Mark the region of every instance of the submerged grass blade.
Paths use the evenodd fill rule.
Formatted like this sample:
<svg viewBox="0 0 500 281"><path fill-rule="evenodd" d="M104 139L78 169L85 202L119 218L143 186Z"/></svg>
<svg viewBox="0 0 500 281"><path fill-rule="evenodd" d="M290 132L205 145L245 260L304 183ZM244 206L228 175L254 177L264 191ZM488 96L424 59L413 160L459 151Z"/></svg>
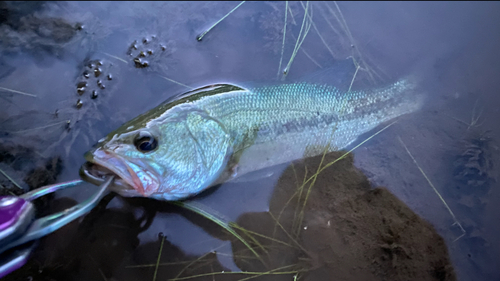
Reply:
<svg viewBox="0 0 500 281"><path fill-rule="evenodd" d="M306 180L308 176L308 171L309 173L307 166L305 166L304 169L305 169L304 173L304 177L302 181L302 184L299 186L298 187L296 192L298 192L297 201L297 206L299 206L302 198L303 190L304 192L304 187L306 184ZM297 227L296 222L297 224L297 219L299 215L299 212L297 207L294 212L294 216L292 225L292 229L296 229ZM300 226L301 225L297 226L300 227Z"/></svg>
<svg viewBox="0 0 500 281"><path fill-rule="evenodd" d="M327 49L333 57L335 57L333 52L326 42L325 40L317 28L315 23L314 22L311 17L312 16L308 14L309 19L312 25L312 26L316 32L322 42ZM301 0L301 3L302 7L305 11L305 7Z"/></svg>
<svg viewBox="0 0 500 281"><path fill-rule="evenodd" d="M100 274L104 281L107 281L107 279L104 274L103 272L99 267L98 270Z"/></svg>
<svg viewBox="0 0 500 281"><path fill-rule="evenodd" d="M264 238L269 240L286 246L293 247L293 246L285 242L275 238L271 237L249 230L243 228L235 225L234 227L240 230L259 237ZM258 244L256 243L258 246L263 248L263 246L258 243Z"/></svg>
<svg viewBox="0 0 500 281"><path fill-rule="evenodd" d="M287 22L288 8L288 1L285 1L285 6L286 4L285 11L285 18L284 23L283 36L281 53L279 65L277 76L277 79L279 79L280 74L282 70L281 71L283 57L285 44L286 34Z"/></svg>
<svg viewBox="0 0 500 281"><path fill-rule="evenodd" d="M249 238L263 251L267 254L268 254L268 252L263 245L256 240L255 237L253 237L249 230L244 229L246 228L240 227L235 224L230 223L230 226L234 228L238 229L241 231ZM265 237L267 236L263 235L261 235Z"/></svg>
<svg viewBox="0 0 500 281"><path fill-rule="evenodd" d="M2 87L0 87L0 90L4 90L5 91L19 94L27 96L34 97L36 98L37 97L36 95L23 92L15 90Z"/></svg>
<svg viewBox="0 0 500 281"><path fill-rule="evenodd" d="M320 9L321 12L323 17L327 23L339 39L340 37L341 39L341 35L340 33L334 26L330 21L326 15L324 9ZM324 3L326 5L328 9L330 7L324 1Z"/></svg>
<svg viewBox="0 0 500 281"><path fill-rule="evenodd" d="M162 238L158 255L157 260L155 267L154 275L153 277L153 281L156 281L157 274L160 260L164 243L165 239L165 236L162 236Z"/></svg>
<svg viewBox="0 0 500 281"><path fill-rule="evenodd" d="M199 41L202 41L202 38L212 29L223 20L232 13L243 4L246 2L244 1L243 1L240 3L228 13L218 21L205 31L196 38L198 42Z"/></svg>
<svg viewBox="0 0 500 281"><path fill-rule="evenodd" d="M56 126L61 124L65 124L67 125L71 122L69 119L67 120L62 121L47 125L39 127L22 130L10 132L8 132L13 134L17 133L23 133L36 130L49 128L50 127Z"/></svg>
<svg viewBox="0 0 500 281"><path fill-rule="evenodd" d="M194 264L193 259L192 260L189 260L185 261L171 262L159 263L147 264L133 265L125 266L125 268L144 268L160 266L164 266L183 265L187 265ZM252 256L245 256L233 254L229 254L218 252L217 251L217 255L224 256L232 257L242 259L256 259L256 257ZM194 261L203 262L208 262L212 261L209 259L205 259L204 261L204 258L206 258L208 254L213 253L220 247L218 247L213 250L207 254L203 255L205 257L200 257L195 260ZM224 243L223 245L220 246L224 246Z"/></svg>
<svg viewBox="0 0 500 281"><path fill-rule="evenodd" d="M471 121L467 129L468 130L472 127L476 127L481 126L483 122L482 122L478 124L479 120L480 121L484 108L481 108L480 112L476 115L477 105L479 100L477 99L473 108L471 119Z"/></svg>
<svg viewBox="0 0 500 281"><path fill-rule="evenodd" d="M325 1L325 6L330 13L335 19L345 35L349 43L351 50L352 48L351 54L357 66L359 65L361 70L366 71L369 77L374 84L376 75L380 80L383 80L382 76L376 71L375 71L368 65L360 51L358 46L355 41L345 19L345 18L336 1L334 1L335 9L336 10L332 9ZM330 26L339 37L342 38L331 22L324 15L325 19ZM359 62L356 61L359 60Z"/></svg>
<svg viewBox="0 0 500 281"><path fill-rule="evenodd" d="M299 272L300 271L293 271L277 272L277 271L289 268L295 266L295 264L291 265L289 265L281 267L265 272L251 272L247 271L235 272L224 272L226 271L218 272L214 272L206 273L190 276L170 279L168 280L173 281L187 280L206 276L225 275L255 275L247 278L239 279L238 280L240 281L252 279L264 275L276 275L291 274L295 274Z"/></svg>
<svg viewBox="0 0 500 281"><path fill-rule="evenodd" d="M295 25L297 25L297 21L296 23L294 16L293 17L293 13L290 6L288 6L288 11L290 15L291 21L292 19L292 24Z"/></svg>
<svg viewBox="0 0 500 281"><path fill-rule="evenodd" d="M194 202L190 202L170 201L170 203L176 205L194 212L208 219L222 227L230 233L241 242L248 248L249 248L254 255L260 259L264 263L261 258L258 254L239 234L232 228L228 222L226 222L221 219L216 217L212 211L212 213L208 212L206 207L201 207L200 204L195 204Z"/></svg>
<svg viewBox="0 0 500 281"><path fill-rule="evenodd" d="M187 85L181 83L174 80L161 75L157 75L160 77L166 80L181 86L185 87L189 89L194 89L194 88Z"/></svg>
<svg viewBox="0 0 500 281"><path fill-rule="evenodd" d="M248 280L262 276L267 275L294 274L298 274L299 271L278 272L275 271L277 271L289 268L294 266L296 265L287 265L289 266L285 266L281 267L261 273L256 273L255 276L248 277L246 278L236 280L239 281L244 281Z"/></svg>
<svg viewBox="0 0 500 281"><path fill-rule="evenodd" d="M478 101L477 99L472 110L471 117L471 121L468 123L452 116L446 115L447 116L450 118L467 126L467 131L471 128L476 128L482 125L485 122L480 122L481 118L484 108L482 108L480 112L476 116L476 109Z"/></svg>
<svg viewBox="0 0 500 281"><path fill-rule="evenodd" d="M104 54L110 57L120 61L126 64L128 64L128 62L124 59L117 56L115 56L105 52L101 52Z"/></svg>
<svg viewBox="0 0 500 281"><path fill-rule="evenodd" d="M185 270L190 267L195 263L201 260L207 256L208 255L212 253L213 252L208 252L203 255L202 255L196 259L192 261L188 264L180 271L179 272L174 279L176 279L180 277ZM154 279L153 281L155 281Z"/></svg>
<svg viewBox="0 0 500 281"><path fill-rule="evenodd" d="M312 57L304 48L303 46L302 48L299 49L304 53L304 55L308 58L317 66L320 68L324 68L313 58ZM293 39L297 41L297 39L293 34L292 32L291 36Z"/></svg>
<svg viewBox="0 0 500 281"><path fill-rule="evenodd" d="M352 35L343 15L343 14L340 9L336 1L333 1L342 21L343 27L345 30L351 42L354 42Z"/></svg>
<svg viewBox="0 0 500 281"><path fill-rule="evenodd" d="M309 31L311 26L312 14L312 5L311 7L308 0L306 3L303 20L301 27L293 52L285 69L283 72L282 81L285 79L290 70L290 68L294 60L297 53L305 39ZM309 17L308 15L310 8L311 10L311 14Z"/></svg>
<svg viewBox="0 0 500 281"><path fill-rule="evenodd" d="M325 157L329 150L331 150L331 141L337 128L337 123L332 130L329 143L325 146L320 163L316 172L316 173L307 179L307 165L305 168L305 174L304 179L302 185L298 187L299 196L297 198L297 207L295 211L292 225L292 229L297 229L296 234L297 239L300 234L303 220L305 207L309 198L310 193L315 183L317 177L322 171L335 163L340 160L344 158L350 153L369 140L390 126L396 122L395 120L394 122L385 127L363 141L352 149L335 160L322 167ZM303 191L306 184L311 181L304 200L302 206L301 210L297 216L298 207L302 198ZM339 115L343 113L345 109L347 101L345 98L339 111ZM356 76L359 66L358 66L352 80L349 88L349 92L350 92L352 84ZM288 203L284 207L282 212Z"/></svg>
<svg viewBox="0 0 500 281"><path fill-rule="evenodd" d="M326 164L325 166L321 167L324 158L326 154L326 149L320 164L318 167L317 172L310 177L304 182L303 186L308 183L311 182L311 183L305 197L303 205L298 218L297 238L300 233L302 223L304 215L305 207L310 194L310 192L317 177L323 171L337 162L343 159L348 155L365 143L391 126L398 121L394 121L381 129L348 151L341 156L335 160Z"/></svg>
<svg viewBox="0 0 500 281"><path fill-rule="evenodd" d="M409 150L406 145L398 135L398 139L402 145L405 149L407 153L413 161L430 186L431 186L433 190L437 195L444 205L452 217L454 221L454 225L458 225L458 226L462 232L463 233L452 242L454 242L458 241L461 238L466 234L465 230L459 222L455 215L444 199L436 188L432 182L420 166Z"/></svg>
<svg viewBox="0 0 500 281"><path fill-rule="evenodd" d="M329 148L329 145L327 145L322 155L322 157L317 169L316 173L311 176L312 180L306 193L305 199L300 212L299 213L298 218L298 222L295 226L297 230L296 233L296 237L298 238L300 234L304 215L305 207L309 197L311 191L320 172L321 167L323 164L324 160ZM299 189L303 190L304 186L304 185ZM335 161L335 162L339 160L340 158L336 160Z"/></svg>
<svg viewBox="0 0 500 281"><path fill-rule="evenodd" d="M291 239L293 243L299 247L304 253L308 253L302 246L301 244L296 241L293 237L282 225L279 221L277 221L273 214L270 211L269 213L271 217L272 217L275 222L286 235Z"/></svg>
<svg viewBox="0 0 500 281"><path fill-rule="evenodd" d="M350 92L354 81L358 72L360 68L360 67L361 66L357 65L355 72L352 79L349 87L348 92Z"/></svg>
<svg viewBox="0 0 500 281"><path fill-rule="evenodd" d="M188 264L192 261L181 261L179 262L172 262L162 263L158 263L158 266L164 266L179 265ZM147 264L133 265L125 266L125 268L143 268L152 267L156 267L157 264L155 263L153 264Z"/></svg>
<svg viewBox="0 0 500 281"><path fill-rule="evenodd" d="M4 176L5 177L13 184L22 191L24 191L22 187L16 183L17 182L13 179L6 173L1 169L0 170L0 174L1 172ZM10 190L9 192L13 195L14 195Z"/></svg>
<svg viewBox="0 0 500 281"><path fill-rule="evenodd" d="M308 58L317 66L322 69L323 68L317 61L313 59L311 55L303 48L301 48L301 50L306 56Z"/></svg>
<svg viewBox="0 0 500 281"><path fill-rule="evenodd" d="M297 189L294 193L283 206L280 211L276 219L276 220L278 223L283 213L287 207L292 201L295 197L300 198L299 193L300 195L302 190L299 185ZM276 231L278 226L277 223L274 228L273 235L274 236L276 235ZM295 173L296 181L298 184L297 174L296 176L295 169L293 168L294 173ZM295 222L295 219L297 214L295 211L294 214L293 222ZM298 204L300 201L300 199L298 199L297 202ZM292 225L292 230L294 227L294 225ZM293 167L293 163L292 166Z"/></svg>
<svg viewBox="0 0 500 281"><path fill-rule="evenodd" d="M344 158L349 154L353 152L354 150L358 148L365 143L388 128L396 123L398 121L394 121L378 131L360 143L337 159L327 164L322 168L320 169L319 173L320 173L326 169L340 160ZM310 181L312 179L308 179L306 182L306 183Z"/></svg>

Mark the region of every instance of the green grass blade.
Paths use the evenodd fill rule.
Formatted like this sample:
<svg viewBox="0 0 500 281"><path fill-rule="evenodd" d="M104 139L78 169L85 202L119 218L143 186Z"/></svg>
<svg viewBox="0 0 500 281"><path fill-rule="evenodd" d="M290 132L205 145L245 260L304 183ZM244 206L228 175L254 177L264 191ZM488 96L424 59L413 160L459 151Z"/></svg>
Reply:
<svg viewBox="0 0 500 281"><path fill-rule="evenodd" d="M255 250L230 226L230 223L226 222L220 218L219 218L214 215L215 211L207 211L208 208L206 206L202 206L198 203L190 202L170 201L170 203L189 210L194 212L208 219L217 224L226 230L243 243L246 247L250 249L253 254L260 259L262 259Z"/></svg>
<svg viewBox="0 0 500 281"><path fill-rule="evenodd" d="M337 162L341 160L365 143L391 126L397 122L398 121L394 121L381 129L369 137L341 156L335 160L331 162L326 164L325 166L321 167L325 154L324 154L321 162L318 168L316 173L309 177L304 184L306 184L312 181L311 185L310 185L305 197L303 205L301 211L300 211L298 220L299 220L297 231L297 237L300 233L300 228L302 224L304 214L305 206L307 202L312 186L313 186L318 175L326 169L331 166Z"/></svg>
<svg viewBox="0 0 500 281"><path fill-rule="evenodd" d="M162 238L158 255L157 260L155 267L154 275L153 277L153 281L156 281L157 274L160 260L164 243L165 239L165 236L162 236Z"/></svg>
<svg viewBox="0 0 500 281"><path fill-rule="evenodd" d="M449 206L439 192L432 182L420 166L409 150L406 145L398 135L398 137L399 141L405 149L406 151L417 167L426 180L433 190L437 195L444 205L452 217L454 221L454 225L458 225L463 234L456 238L453 242L455 242L464 236L466 233L465 229L462 226Z"/></svg>
<svg viewBox="0 0 500 281"><path fill-rule="evenodd" d="M20 190L23 191L25 190L20 186L20 185L16 183L17 182L6 173L2 170L0 168L0 174L1 172L4 176L5 177ZM12 195L13 193L9 191Z"/></svg>
<svg viewBox="0 0 500 281"><path fill-rule="evenodd" d="M285 1L285 6L286 4L285 11L285 19L284 23L283 36L281 53L279 65L277 76L277 79L279 79L280 74L282 70L281 71L283 57L285 44L286 34L287 22L288 8L288 1Z"/></svg>
<svg viewBox="0 0 500 281"><path fill-rule="evenodd" d="M36 95L23 92L15 90L2 87L0 87L0 90L4 90L5 91L19 94L32 97L37 97Z"/></svg>
<svg viewBox="0 0 500 281"><path fill-rule="evenodd" d="M202 255L196 259L192 261L188 264L178 273L174 279L180 278L180 277L185 270L190 267L195 263L203 259L204 258L208 255L214 252L209 252Z"/></svg>
<svg viewBox="0 0 500 281"><path fill-rule="evenodd" d="M157 75L160 77L166 80L181 86L185 87L189 89L194 89L194 88L187 85L186 85L174 80L161 75Z"/></svg>
<svg viewBox="0 0 500 281"><path fill-rule="evenodd" d="M284 80L289 72L292 64L294 60L297 53L305 39L309 31L311 26L312 14L312 5L311 7L308 0L305 7L305 8L303 20L301 27L293 52L289 61L283 72L282 80ZM309 17L308 15L310 8L311 10L311 14Z"/></svg>
<svg viewBox="0 0 500 281"><path fill-rule="evenodd" d="M228 13L222 18L214 24L208 29L204 32L198 36L196 37L197 41L201 41L204 36L212 29L223 20L232 13L243 4L246 2L244 1L243 1L240 3Z"/></svg>
<svg viewBox="0 0 500 281"><path fill-rule="evenodd" d="M251 279L256 278L260 276L267 275L275 275L292 274L296 274L300 271L292 271L276 272L280 270L281 270L295 266L295 264L291 265L289 265L281 267L265 272L244 272L246 271L238 272L224 272L226 271L218 272L214 272L206 273L190 276L170 279L168 280L173 281L187 280L206 276L225 275L255 275L246 278L240 279L237 281L242 281Z"/></svg>

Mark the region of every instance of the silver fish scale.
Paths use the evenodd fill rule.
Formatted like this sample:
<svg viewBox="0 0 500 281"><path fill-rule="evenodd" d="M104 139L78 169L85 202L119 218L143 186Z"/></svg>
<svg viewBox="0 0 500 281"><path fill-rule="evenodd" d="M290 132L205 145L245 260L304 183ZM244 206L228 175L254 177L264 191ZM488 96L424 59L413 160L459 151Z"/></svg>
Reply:
<svg viewBox="0 0 500 281"><path fill-rule="evenodd" d="M282 140L291 143L295 143L299 146L308 145L327 145L331 140L331 145L337 149L345 148L360 135L368 131L383 122L417 109L420 105L411 95L414 85L405 80L401 80L384 88L366 91L341 92L336 87L304 83L279 85L255 88L245 92L233 92L205 97L196 102L212 116L225 125L233 137L236 147ZM250 139L252 143L245 143Z"/></svg>

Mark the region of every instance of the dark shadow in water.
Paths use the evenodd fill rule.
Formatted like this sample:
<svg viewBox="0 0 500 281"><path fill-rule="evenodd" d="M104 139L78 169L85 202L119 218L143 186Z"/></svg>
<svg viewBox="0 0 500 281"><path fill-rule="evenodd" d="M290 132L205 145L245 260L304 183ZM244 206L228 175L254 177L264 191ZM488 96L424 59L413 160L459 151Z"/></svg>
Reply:
<svg viewBox="0 0 500 281"><path fill-rule="evenodd" d="M152 278L156 271L156 280L162 280L224 271L214 251L200 256L186 255L159 232L158 240L140 245L138 235L147 230L158 213L178 213L220 240L232 240L234 261L243 271L264 272L285 267L282 271L298 271L307 280L456 280L444 241L436 232L432 226L413 213L407 206L384 188L371 189L366 177L353 167L353 157L347 157L320 173L310 194L299 231L297 222L307 189L303 189L302 199L292 198L305 177L311 176L321 161L321 156L295 163L284 172L271 199L270 212L258 213L246 213L239 217L237 223L246 229L274 239L275 241L252 234L253 239L242 231L238 231L261 257L258 258L237 240L212 222L203 217L165 202L140 198L123 198L109 193L80 223L75 222L58 231L58 235L52 235L44 238L28 264L21 269L8 276L5 280L21 280L30 276L35 280L102 280L112 278L119 280L143 280ZM63 198L52 201L54 209L63 209L75 203L71 199ZM294 274L260 276L256 280L290 280ZM245 277L241 275L218 275L216 280L237 280ZM325 156L325 164L339 158L343 153L333 153ZM120 200L124 206L118 209L107 207L111 200ZM157 272L155 267L161 247L161 256ZM205 276L200 280L213 280L211 276Z"/></svg>
<svg viewBox="0 0 500 281"><path fill-rule="evenodd" d="M194 213L162 201L138 198L123 198L113 193L109 193L80 223L74 222L59 230L57 235L51 235L41 240L40 246L36 249L28 263L21 269L7 276L4 280L73 280L102 280L113 277L119 280L139 280L150 279L154 274L156 261L161 247L162 253L160 261L161 265L157 273L158 279L173 278L182 271L186 274L199 274L214 271L220 271L224 270L217 260L215 253L209 253L203 256L202 263L188 269L184 269L188 264L200 257L186 255L178 248L170 243L162 233L158 233L158 241L139 244L138 235L147 230L158 213L179 213L196 225L202 228L215 237L225 240L231 239L216 224ZM49 214L73 206L76 202L66 198L51 200ZM120 200L125 206L118 209L107 207L111 200Z"/></svg>
<svg viewBox="0 0 500 281"><path fill-rule="evenodd" d="M60 235L47 237L41 240L42 247L38 247L27 265L6 278L12 280L21 280L30 276L35 280L98 280L104 278L100 275L110 276L121 263L122 259L134 251L139 244L137 235L148 227L147 217L135 218L132 210L122 210L106 209L107 204L114 198L115 194L109 194L103 198L99 205L84 218L81 223L74 222L59 230ZM55 210L70 207L75 201L65 198L53 200L51 207Z"/></svg>
<svg viewBox="0 0 500 281"><path fill-rule="evenodd" d="M61 18L40 16L36 13L45 10L46 2L38 2L24 1L18 2L2 1L0 4L0 50L6 53L28 52L34 55L38 59L47 62L44 58L48 54L59 58L64 51L64 45L72 40L82 26L69 23Z"/></svg>

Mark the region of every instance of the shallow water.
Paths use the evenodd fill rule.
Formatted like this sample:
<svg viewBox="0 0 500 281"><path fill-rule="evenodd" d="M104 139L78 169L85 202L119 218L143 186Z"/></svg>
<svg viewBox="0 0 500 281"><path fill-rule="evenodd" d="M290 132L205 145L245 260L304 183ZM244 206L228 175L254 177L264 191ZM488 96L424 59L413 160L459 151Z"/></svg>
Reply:
<svg viewBox="0 0 500 281"><path fill-rule="evenodd" d="M13 176L24 187L23 179L33 168L27 159L37 159L41 164L58 155L62 161L60 173L55 172L58 182L77 178L83 155L96 141L124 122L188 88L216 82L276 82L280 57L285 3L245 3L213 29L198 43L196 37L232 9L237 3L190 3L70 2L34 4L4 4L0 28L0 87L31 93L34 97L0 90L0 111L2 155L11 155L20 161L2 161L0 168ZM495 280L499 278L498 263L500 226L496 223L500 212L500 189L495 172L500 164L498 119L500 58L497 51L500 47L498 14L500 7L498 3L364 3L339 3L357 47L386 81L409 75L418 76L430 99L421 111L401 117L396 124L354 151L354 162L376 186L385 186L416 213L433 225L446 242L459 280ZM169 255L169 261L195 259L213 251L220 265L195 269L190 274L222 270L239 270L231 256L233 251L230 239L215 225L185 210L160 202L115 197L98 212L51 235L41 245L30 266L16 273L18 278L72 278L76 280L127 278L153 279L154 267L132 272L127 265L155 264L163 234L165 238L163 255ZM272 168L274 175L254 182L226 184L208 192L196 199L232 222L249 212L265 212L284 166ZM301 46L312 58L299 51L286 79L292 82L320 70L333 66L336 60L345 59L353 51L332 30L323 16L334 22L324 3L313 3L316 28L331 48L334 58L313 28ZM487 184L473 183L460 176L461 154L475 144L482 156L493 168L483 164L488 180ZM461 233L453 219L399 141L399 135L467 232L465 236L453 243ZM303 15L303 9L296 3L291 6L293 18L288 14L288 33L298 36ZM80 200L83 196L79 190L62 194L56 201L60 208L74 199ZM288 36L282 61L287 64L296 41ZM148 67L137 67L134 61L141 51L153 53L145 57ZM88 259L78 256L76 266L70 250L88 251ZM86 81L85 91L80 96L77 88L82 81ZM360 86L367 78L365 73L353 85ZM490 141L481 141L482 132L488 132ZM479 115L477 126L468 126ZM169 271L178 273L184 265ZM81 109L76 107L78 99L82 101ZM65 259L71 266L60 264ZM91 98L94 90L98 98Z"/></svg>

